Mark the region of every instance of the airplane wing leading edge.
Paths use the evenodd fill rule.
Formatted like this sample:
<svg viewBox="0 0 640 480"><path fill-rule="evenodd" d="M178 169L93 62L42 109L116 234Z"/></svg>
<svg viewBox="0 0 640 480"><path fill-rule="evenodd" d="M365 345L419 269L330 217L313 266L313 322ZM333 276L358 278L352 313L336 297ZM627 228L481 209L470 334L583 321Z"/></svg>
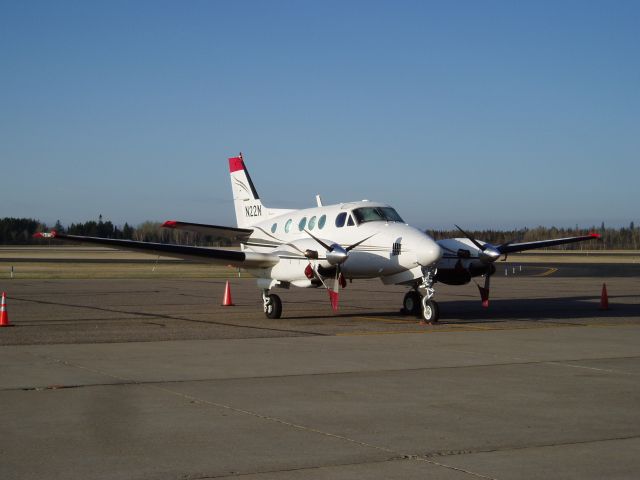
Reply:
<svg viewBox="0 0 640 480"><path fill-rule="evenodd" d="M602 237L596 233L590 233L590 234L582 236L569 237L557 239L518 243L511 243L500 245L498 248L501 253L505 254L519 252L529 250L554 246L571 243L579 242L588 240L598 239Z"/></svg>
<svg viewBox="0 0 640 480"><path fill-rule="evenodd" d="M280 260L276 255L211 248L137 241L61 234L56 232L49 233L36 233L35 238L50 238L102 245L115 248L156 254L168 257L202 261L247 268L255 267L257 268L274 266Z"/></svg>
<svg viewBox="0 0 640 480"><path fill-rule="evenodd" d="M204 235L208 235L225 238L232 240L245 240L253 233L253 229L228 227L215 225L211 225L171 220L163 222L162 227L171 229L187 231L199 233Z"/></svg>

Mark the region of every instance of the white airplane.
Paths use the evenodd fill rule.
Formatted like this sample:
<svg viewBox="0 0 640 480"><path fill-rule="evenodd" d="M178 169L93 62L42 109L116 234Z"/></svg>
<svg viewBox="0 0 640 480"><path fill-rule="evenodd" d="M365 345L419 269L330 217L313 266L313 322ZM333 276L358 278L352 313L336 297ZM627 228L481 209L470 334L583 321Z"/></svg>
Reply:
<svg viewBox="0 0 640 480"><path fill-rule="evenodd" d="M597 238L597 234L537 242L511 243L496 246L475 240L464 233L465 237L435 241L424 232L405 223L390 205L366 200L325 206L317 195L317 207L298 210L273 209L263 206L241 155L228 159L237 223L237 228L167 220L162 227L196 232L240 241L241 251L70 235L54 232L35 234L39 237L94 243L124 249L150 252L165 256L203 261L240 267L257 278L257 285L261 289L265 316L279 319L283 311L280 296L270 292L275 288L306 287L323 287L328 291L332 308L338 310L339 289L346 287L346 280L380 278L384 284L402 284L410 288L403 300L403 312L424 316L425 321L438 322L439 308L434 298L436 282L458 285L469 283L472 277L485 276L485 286L480 288L483 305L488 306L489 279L495 270L493 263L503 255L525 250Z"/></svg>

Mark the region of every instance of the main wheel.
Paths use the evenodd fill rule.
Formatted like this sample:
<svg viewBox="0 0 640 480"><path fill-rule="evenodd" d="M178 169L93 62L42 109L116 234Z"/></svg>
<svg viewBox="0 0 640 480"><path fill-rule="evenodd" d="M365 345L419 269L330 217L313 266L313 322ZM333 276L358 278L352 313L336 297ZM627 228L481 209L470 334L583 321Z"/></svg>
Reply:
<svg viewBox="0 0 640 480"><path fill-rule="evenodd" d="M419 315L421 306L421 296L416 290L412 290L407 292L403 300L403 305L404 313L408 315Z"/></svg>
<svg viewBox="0 0 640 480"><path fill-rule="evenodd" d="M277 319L281 317L282 311L282 304L281 300L279 296L275 294L268 294L268 302L265 307L265 314L267 318L273 319Z"/></svg>
<svg viewBox="0 0 640 480"><path fill-rule="evenodd" d="M439 319L439 307L436 301L432 300L423 301L423 310L422 312L424 320L431 323L436 323Z"/></svg>

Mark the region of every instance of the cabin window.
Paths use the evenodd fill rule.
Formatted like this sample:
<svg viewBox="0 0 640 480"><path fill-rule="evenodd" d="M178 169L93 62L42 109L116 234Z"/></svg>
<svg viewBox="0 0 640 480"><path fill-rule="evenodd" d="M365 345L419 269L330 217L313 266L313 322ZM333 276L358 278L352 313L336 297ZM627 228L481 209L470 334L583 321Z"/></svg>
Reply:
<svg viewBox="0 0 640 480"><path fill-rule="evenodd" d="M350 226L354 226L355 224L352 216L350 214L348 220L347 225Z"/></svg>
<svg viewBox="0 0 640 480"><path fill-rule="evenodd" d="M276 232L277 228L277 223L274 223L271 228L271 232L274 233Z"/></svg>
<svg viewBox="0 0 640 480"><path fill-rule="evenodd" d="M319 219L318 222L318 228L320 229L324 228L326 221L326 215L322 215Z"/></svg>
<svg viewBox="0 0 640 480"><path fill-rule="evenodd" d="M285 225L285 232L288 233L289 233L292 223L292 219L287 220L287 221Z"/></svg>
<svg viewBox="0 0 640 480"><path fill-rule="evenodd" d="M314 216L309 219L308 226L309 230L313 230L316 224L316 216Z"/></svg>
<svg viewBox="0 0 640 480"><path fill-rule="evenodd" d="M340 228L344 226L346 219L347 213L345 212L341 212L336 218L335 223L336 227Z"/></svg>
<svg viewBox="0 0 640 480"><path fill-rule="evenodd" d="M300 220L298 227L300 231L303 231L306 225L307 219L308 218L304 217Z"/></svg>

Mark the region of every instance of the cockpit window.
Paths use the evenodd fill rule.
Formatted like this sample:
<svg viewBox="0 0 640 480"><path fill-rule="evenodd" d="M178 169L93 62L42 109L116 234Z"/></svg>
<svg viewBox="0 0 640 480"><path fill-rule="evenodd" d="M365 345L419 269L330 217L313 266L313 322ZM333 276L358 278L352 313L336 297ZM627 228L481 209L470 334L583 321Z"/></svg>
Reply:
<svg viewBox="0 0 640 480"><path fill-rule="evenodd" d="M404 223L403 219L399 215L392 207L362 207L353 210L353 214L359 224L372 221L376 221L397 222Z"/></svg>

